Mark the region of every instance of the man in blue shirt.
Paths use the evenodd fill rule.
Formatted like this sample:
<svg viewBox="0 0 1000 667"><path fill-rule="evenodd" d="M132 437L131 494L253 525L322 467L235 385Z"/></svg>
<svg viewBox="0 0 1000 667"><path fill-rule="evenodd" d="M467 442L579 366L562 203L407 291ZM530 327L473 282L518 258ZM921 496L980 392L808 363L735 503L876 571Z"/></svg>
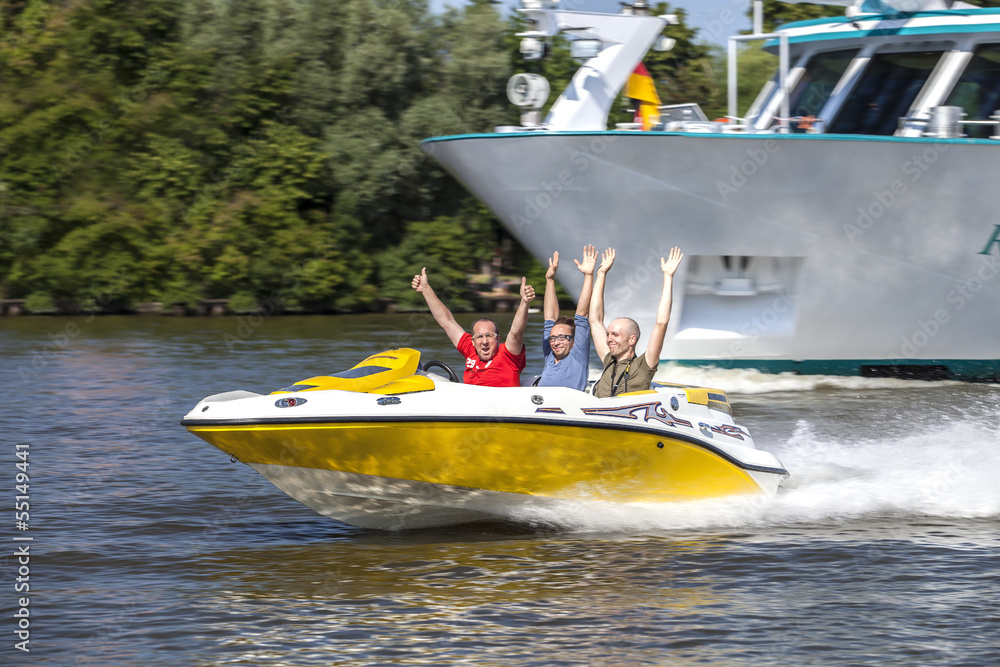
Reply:
<svg viewBox="0 0 1000 667"><path fill-rule="evenodd" d="M573 260L584 275L584 283L573 318L559 316L559 309L554 278L558 269L559 253L555 251L549 261L549 267L546 273L546 285L543 306L544 323L542 344L544 360L544 366L538 386L562 386L582 390L586 389L589 371L590 327L588 316L593 285L597 253L594 245L583 247L583 261Z"/></svg>

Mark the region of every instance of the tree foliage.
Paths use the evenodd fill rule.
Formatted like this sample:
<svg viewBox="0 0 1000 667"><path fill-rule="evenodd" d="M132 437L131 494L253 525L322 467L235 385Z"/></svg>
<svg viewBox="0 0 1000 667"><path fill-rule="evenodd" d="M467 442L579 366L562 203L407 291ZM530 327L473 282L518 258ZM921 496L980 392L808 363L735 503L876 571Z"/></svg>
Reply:
<svg viewBox="0 0 1000 667"><path fill-rule="evenodd" d="M506 81L514 71L538 72L551 81L552 102L578 68L564 38L553 39L550 59L522 62L516 33L525 28L518 15L502 19L496 1L478 0L432 15L426 0L91 0L87 2L0 0L0 298L25 298L36 313L74 305L95 310L129 309L146 300L193 307L205 299L228 299L238 309L269 300L285 309L334 312L370 309L388 297L405 306L419 306L408 286L411 276L425 265L457 307L470 306L464 278L510 241L487 211L420 150L420 141L431 136L485 131L517 121L518 111L505 100ZM682 11L661 2L653 11L677 13L682 22L663 31L677 42L672 51L650 53L645 61L665 103L698 101L712 117L725 112L725 63L721 50L700 40ZM805 18L814 8L766 3L772 22ZM512 248L509 267L538 276L541 266L520 249ZM741 67L771 70L759 57L741 55ZM616 110L609 122L626 119Z"/></svg>
<svg viewBox="0 0 1000 667"><path fill-rule="evenodd" d="M0 2L0 228L0 297L26 298L41 311L66 304L127 308L145 300L194 306L203 299L234 298L234 304L273 299L287 309L356 310L373 307L384 287L412 276L415 244L450 241L439 261L445 273L473 270L476 253L456 252L456 239L499 233L492 219L478 208L470 218L469 196L419 150L419 141L433 135L488 130L508 114L503 92L512 58L504 49L504 23L492 3L482 2L435 17L422 0L347 0L145 1L96 0L86 3L5 0Z"/></svg>
<svg viewBox="0 0 1000 667"><path fill-rule="evenodd" d="M806 3L789 3L778 0L763 0L763 28L765 33L771 32L785 24L793 22L825 17L844 16L844 7ZM747 13L747 17L753 17L753 3L751 2Z"/></svg>

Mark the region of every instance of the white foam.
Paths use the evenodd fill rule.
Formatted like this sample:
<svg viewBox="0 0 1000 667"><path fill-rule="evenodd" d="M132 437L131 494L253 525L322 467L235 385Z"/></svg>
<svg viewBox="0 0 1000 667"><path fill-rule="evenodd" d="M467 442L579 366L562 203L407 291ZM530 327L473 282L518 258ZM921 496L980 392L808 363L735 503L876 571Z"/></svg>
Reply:
<svg viewBox="0 0 1000 667"><path fill-rule="evenodd" d="M761 496L662 504L562 503L556 507L532 510L520 519L557 525L563 529L586 532L639 532L651 530L703 530L858 525L874 522L905 523L929 519L954 520L1000 519L1000 485L996 480L1000 465L1000 435L991 425L972 422L942 423L917 433L881 440L876 435L853 432L838 441L824 441L814 435L809 422L802 419L788 441L772 449L792 475L779 495L769 498Z"/></svg>
<svg viewBox="0 0 1000 667"><path fill-rule="evenodd" d="M791 373L771 374L752 369L726 369L711 367L694 367L682 366L672 363L659 365L655 380L665 382L717 388L733 394L756 394L793 391L808 391L825 388L833 388L858 390L914 387L917 381L892 378L868 378L857 376L799 375ZM921 387L957 385L962 383L946 381L933 382L919 381Z"/></svg>

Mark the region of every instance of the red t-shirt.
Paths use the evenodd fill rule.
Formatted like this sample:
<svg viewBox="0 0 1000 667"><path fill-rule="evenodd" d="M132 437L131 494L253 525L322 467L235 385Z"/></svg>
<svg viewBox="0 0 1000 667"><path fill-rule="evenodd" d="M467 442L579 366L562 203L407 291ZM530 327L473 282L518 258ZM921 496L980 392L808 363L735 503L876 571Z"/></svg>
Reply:
<svg viewBox="0 0 1000 667"><path fill-rule="evenodd" d="M526 367L526 351L523 346L520 355L512 355L507 349L505 344L501 343L495 356L488 362L483 362L476 351L471 335L465 331L456 347L466 358L466 365L464 375L465 384L499 387L515 387L520 386L520 372Z"/></svg>

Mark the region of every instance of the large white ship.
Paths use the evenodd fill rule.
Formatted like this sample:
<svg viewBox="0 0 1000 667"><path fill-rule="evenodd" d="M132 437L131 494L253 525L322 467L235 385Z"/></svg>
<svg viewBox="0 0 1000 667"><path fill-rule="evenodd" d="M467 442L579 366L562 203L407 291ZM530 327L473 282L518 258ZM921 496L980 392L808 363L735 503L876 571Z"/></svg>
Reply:
<svg viewBox="0 0 1000 667"><path fill-rule="evenodd" d="M579 51L593 50L544 119L534 117L547 85L533 76L518 75L509 88L513 102L525 105L524 126L499 128L496 133L428 138L422 147L492 210L514 237L542 261L557 249L564 257L576 257L584 244L616 247L618 260L608 277L607 316L633 316L648 332L660 290L659 259L677 244L686 255L675 281L674 305L663 357L679 363L793 372L998 380L1000 371L1000 9L978 9L958 2L867 1L846 4L845 16L791 24L766 37L765 48L781 55L781 67L745 115L736 117L734 62L738 37L730 40L730 116L724 122L707 120L696 104L661 108L659 122L649 131L627 123L608 131L608 113L617 95L649 48L669 35L670 17L652 16L641 2L615 15L560 10L557 2L534 2L521 10L530 21L522 51L543 52L546 38L561 32L572 35ZM580 290L579 273L565 270L558 275L572 294Z"/></svg>

